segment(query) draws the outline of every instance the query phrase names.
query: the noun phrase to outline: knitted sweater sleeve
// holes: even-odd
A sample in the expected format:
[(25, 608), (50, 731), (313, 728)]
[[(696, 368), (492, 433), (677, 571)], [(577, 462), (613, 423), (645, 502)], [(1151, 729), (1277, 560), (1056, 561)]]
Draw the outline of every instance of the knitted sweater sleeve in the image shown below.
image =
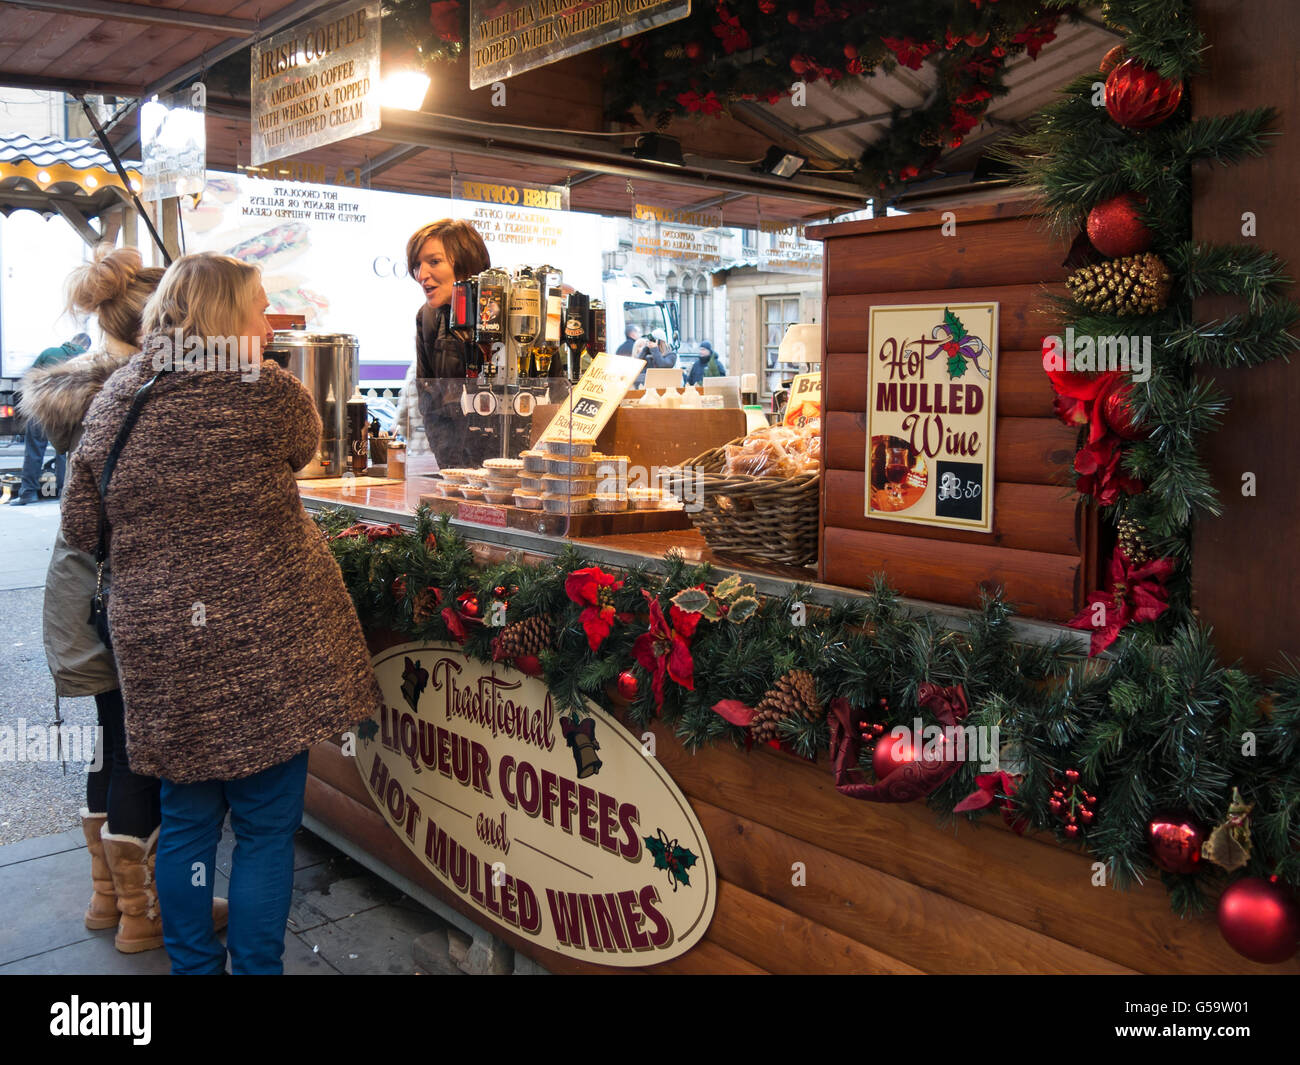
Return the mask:
[(306, 465), (317, 452), (321, 444), (322, 422), (311, 395), (294, 376), (273, 363), (263, 363), (263, 373), (271, 373), (271, 394), (274, 407), (272, 424), (278, 426), (278, 441), (286, 460), (292, 469), (297, 470)]
[(61, 505), (61, 526), (63, 537), (69, 544), (79, 550), (93, 555), (97, 547), (98, 537), (98, 511), (100, 499), (96, 466), (88, 453), (84, 437), (82, 444), (70, 456)]

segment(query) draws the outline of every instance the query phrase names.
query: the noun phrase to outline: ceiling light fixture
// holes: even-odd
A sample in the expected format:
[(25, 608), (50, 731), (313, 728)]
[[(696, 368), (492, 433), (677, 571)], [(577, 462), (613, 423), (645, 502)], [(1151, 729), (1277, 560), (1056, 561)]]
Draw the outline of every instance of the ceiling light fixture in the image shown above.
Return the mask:
[(640, 160), (655, 162), (672, 166), (681, 167), (685, 165), (680, 142), (677, 138), (657, 133), (646, 133), (638, 136), (634, 148), (622, 150)]
[(758, 168), (761, 172), (784, 178), (792, 178), (805, 166), (808, 161), (806, 157), (793, 153), (789, 153), (774, 144), (768, 151)]

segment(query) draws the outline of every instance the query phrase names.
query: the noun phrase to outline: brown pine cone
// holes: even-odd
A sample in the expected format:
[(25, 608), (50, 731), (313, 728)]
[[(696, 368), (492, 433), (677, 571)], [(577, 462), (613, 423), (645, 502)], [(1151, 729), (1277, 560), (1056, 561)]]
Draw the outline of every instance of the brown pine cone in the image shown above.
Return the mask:
[(497, 647), (502, 658), (513, 659), (525, 656), (536, 656), (550, 647), (553, 633), (549, 620), (541, 616), (533, 616), (505, 627), (497, 638)]
[(1096, 311), (1121, 315), (1148, 314), (1163, 310), (1167, 304), (1172, 284), (1172, 278), (1168, 269), (1159, 257), (1150, 252), (1102, 262), (1078, 269), (1067, 278), (1066, 283), (1076, 301)]
[(781, 710), (764, 706), (766, 698), (756, 711), (750, 727), (755, 741), (761, 743), (765, 743), (778, 738), (778, 725), (785, 715)]
[(783, 720), (800, 716), (809, 721), (819, 720), (824, 714), (824, 709), (818, 699), (815, 680), (810, 672), (803, 670), (793, 670), (780, 677), (774, 686), (766, 692), (757, 707), (751, 727), (755, 739), (761, 743), (777, 737), (777, 726)]

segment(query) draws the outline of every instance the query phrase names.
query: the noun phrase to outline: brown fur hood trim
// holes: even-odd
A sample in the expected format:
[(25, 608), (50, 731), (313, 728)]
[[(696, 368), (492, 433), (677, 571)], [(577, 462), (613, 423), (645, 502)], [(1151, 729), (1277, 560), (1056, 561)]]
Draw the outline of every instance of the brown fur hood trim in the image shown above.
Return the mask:
[(66, 453), (74, 443), (89, 406), (110, 376), (130, 360), (132, 353), (112, 354), (103, 351), (84, 354), (51, 366), (31, 370), (22, 380), (20, 408), (25, 417), (35, 419), (57, 452)]

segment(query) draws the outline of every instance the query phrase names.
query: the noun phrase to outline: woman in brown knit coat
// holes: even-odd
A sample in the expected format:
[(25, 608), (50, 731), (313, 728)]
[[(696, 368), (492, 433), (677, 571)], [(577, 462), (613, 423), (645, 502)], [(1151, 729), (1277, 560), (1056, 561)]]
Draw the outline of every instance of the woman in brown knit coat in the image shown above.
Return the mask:
[[(173, 973), (222, 972), (226, 954), (211, 926), (212, 881), (222, 820), (229, 808), (237, 841), (230, 884), (229, 944), (232, 972), (279, 972), (292, 885), (293, 835), (301, 821), (308, 747), (379, 711), (381, 698), (359, 624), (335, 561), (300, 501), (294, 477), (320, 446), (321, 423), (309, 394), (290, 374), (260, 357), (260, 347), (271, 339), (259, 270), (236, 260), (206, 253), (184, 256), (170, 267), (144, 312), (144, 350), (109, 380), (88, 413), (86, 431), (71, 464), (63, 508), (63, 533), (71, 545), (92, 553), (97, 540), (100, 473), (137, 390), (163, 369), (125, 443), (106, 495), (113, 577), (108, 613), (125, 702), (129, 757), (133, 770), (162, 777), (162, 825), (157, 847), (157, 886)], [(240, 344), (248, 358), (237, 359), (225, 344)]]

